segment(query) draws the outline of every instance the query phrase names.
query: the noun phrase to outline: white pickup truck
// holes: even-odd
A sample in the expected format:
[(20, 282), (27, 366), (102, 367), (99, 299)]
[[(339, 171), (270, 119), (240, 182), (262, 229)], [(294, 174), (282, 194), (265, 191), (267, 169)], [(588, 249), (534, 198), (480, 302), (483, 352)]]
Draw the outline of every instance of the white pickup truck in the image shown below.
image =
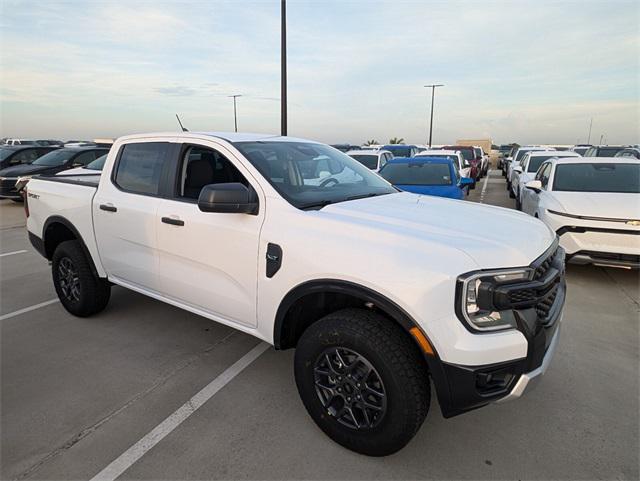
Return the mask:
[(430, 405), (431, 379), (444, 417), (450, 417), (492, 403), (516, 398), (546, 370), (557, 344), (565, 295), (564, 254), (553, 232), (537, 219), (506, 209), (401, 192), (345, 154), (321, 143), (279, 136), (213, 133), (171, 133), (127, 136), (117, 140), (107, 157), (102, 175), (35, 177), (27, 184), (26, 203), (29, 237), (35, 248), (52, 263), (53, 283), (63, 306), (73, 315), (90, 316), (106, 308), (113, 283), (238, 329), (282, 349), (295, 348), (295, 380), (304, 405), (317, 425), (337, 443), (360, 453), (377, 456), (392, 454), (407, 444), (421, 426)]

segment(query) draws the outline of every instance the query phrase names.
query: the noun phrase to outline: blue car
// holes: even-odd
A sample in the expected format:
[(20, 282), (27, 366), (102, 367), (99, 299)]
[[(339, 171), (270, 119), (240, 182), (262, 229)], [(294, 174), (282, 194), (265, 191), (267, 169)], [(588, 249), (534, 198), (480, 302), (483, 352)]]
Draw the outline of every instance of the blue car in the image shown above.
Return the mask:
[(474, 183), (473, 179), (459, 176), (456, 166), (452, 160), (440, 157), (419, 157), (410, 158), (395, 158), (391, 160), (380, 170), (379, 174), (389, 182), (401, 190), (420, 194), (431, 195), (456, 199), (463, 199), (470, 186)]

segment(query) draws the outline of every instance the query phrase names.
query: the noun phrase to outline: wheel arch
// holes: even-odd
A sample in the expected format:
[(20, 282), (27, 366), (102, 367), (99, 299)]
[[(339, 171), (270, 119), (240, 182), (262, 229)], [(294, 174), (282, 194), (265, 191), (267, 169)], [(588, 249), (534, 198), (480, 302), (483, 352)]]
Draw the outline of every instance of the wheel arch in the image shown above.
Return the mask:
[(94, 262), (90, 252), (87, 247), (80, 233), (69, 220), (62, 216), (55, 215), (50, 217), (44, 222), (42, 233), (42, 238), (44, 249), (44, 254), (47, 259), (51, 261), (56, 248), (62, 242), (70, 240), (77, 240), (80, 244), (84, 254), (88, 260), (92, 272), (96, 277), (100, 277), (98, 273)]
[[(279, 350), (293, 348), (305, 329), (325, 315), (345, 307), (355, 307), (375, 309), (383, 315), (400, 326), (412, 340), (424, 359), (433, 382), (442, 412), (447, 417), (452, 416), (450, 409), (452, 396), (442, 363), (431, 342), (415, 320), (401, 306), (373, 289), (348, 281), (333, 279), (319, 279), (302, 283), (290, 290), (281, 301), (275, 317), (273, 337), (274, 347)], [(432, 349), (432, 354), (426, 354), (419, 342), (409, 331), (416, 327), (425, 338)], [(312, 314), (301, 319), (297, 316), (304, 310)], [(334, 305), (321, 305), (327, 300), (327, 296), (334, 296), (328, 300)]]
[[(362, 307), (375, 308), (397, 323), (407, 332), (418, 325), (406, 311), (385, 296), (367, 287), (348, 281), (333, 279), (319, 279), (302, 283), (290, 290), (281, 301), (276, 313), (273, 336), (275, 349), (286, 349), (295, 347), (298, 338), (308, 326), (330, 312), (346, 307)], [(297, 319), (296, 315), (301, 307), (310, 307), (315, 308), (315, 316), (307, 317), (303, 320)]]

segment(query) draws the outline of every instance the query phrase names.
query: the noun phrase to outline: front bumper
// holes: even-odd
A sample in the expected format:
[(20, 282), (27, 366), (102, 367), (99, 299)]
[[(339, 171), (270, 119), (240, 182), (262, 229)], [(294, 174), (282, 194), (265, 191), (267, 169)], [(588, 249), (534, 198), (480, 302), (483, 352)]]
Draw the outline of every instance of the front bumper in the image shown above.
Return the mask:
[(0, 199), (20, 199), (22, 198), (20, 194), (16, 189), (17, 178), (0, 178)]
[(560, 327), (558, 327), (544, 356), (541, 365), (532, 371), (522, 374), (513, 387), (510, 393), (504, 397), (496, 401), (498, 404), (504, 402), (519, 398), (524, 394), (525, 390), (533, 388), (533, 385), (537, 383), (547, 370), (555, 353), (557, 347), (560, 334)]
[(640, 227), (633, 225), (628, 225), (624, 222), (618, 221), (614, 222), (601, 220), (593, 220), (576, 218), (571, 219), (552, 213), (546, 213), (543, 220), (556, 232), (560, 240), (560, 244), (565, 250), (567, 254), (567, 261), (576, 264), (590, 264), (613, 267), (640, 268)]
[[(427, 360), (443, 416), (448, 418), (496, 402), (501, 402), (519, 397), (546, 371), (557, 348), (562, 315), (566, 294), (566, 287), (564, 279), (564, 256), (561, 248), (556, 249), (557, 244), (532, 264), (544, 282), (539, 295), (534, 293), (536, 289), (531, 282), (522, 289), (522, 284), (514, 284), (508, 294), (517, 304), (512, 308), (516, 318), (518, 334), (526, 338), (526, 354), (522, 357), (491, 364), (477, 365), (467, 365), (455, 364), (435, 359)], [(474, 334), (480, 337), (484, 334)]]

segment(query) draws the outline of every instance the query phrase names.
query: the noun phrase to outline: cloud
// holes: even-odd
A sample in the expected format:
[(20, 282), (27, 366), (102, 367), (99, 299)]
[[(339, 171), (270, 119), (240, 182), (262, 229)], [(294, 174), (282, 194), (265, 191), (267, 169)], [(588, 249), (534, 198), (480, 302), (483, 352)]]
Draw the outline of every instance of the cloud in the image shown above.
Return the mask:
[[(397, 134), (412, 142), (424, 142), (428, 125), (427, 113), (430, 98), (424, 84), (434, 82), (447, 84), (436, 93), (434, 136), (446, 143), (457, 138), (489, 134), (499, 141), (540, 142), (574, 142), (591, 117), (612, 142), (638, 142), (639, 53), (639, 6), (628, 2), (591, 2), (580, 4), (540, 0), (503, 3), (370, 1), (365, 9), (362, 2), (291, 2), (288, 7), (289, 129), (292, 134), (332, 142), (341, 141), (358, 142), (372, 135), (382, 140)], [(2, 126), (11, 125), (13, 135), (50, 137), (56, 128), (66, 137), (90, 137), (96, 124), (106, 126), (116, 134), (173, 127), (176, 110), (193, 130), (233, 129), (231, 94), (243, 94), (238, 103), (240, 129), (271, 132), (279, 129), (279, 2), (178, 1), (92, 2), (57, 0), (50, 2), (4, 2), (0, 36), (0, 105)]]

